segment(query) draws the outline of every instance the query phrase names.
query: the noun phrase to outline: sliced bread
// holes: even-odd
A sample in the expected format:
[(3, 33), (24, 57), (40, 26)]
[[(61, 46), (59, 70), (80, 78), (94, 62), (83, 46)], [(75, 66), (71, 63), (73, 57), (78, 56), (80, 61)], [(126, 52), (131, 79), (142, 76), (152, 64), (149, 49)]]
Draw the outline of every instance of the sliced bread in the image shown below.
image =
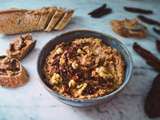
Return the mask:
[(52, 17), (52, 18), (49, 23), (45, 30), (46, 31), (48, 32), (53, 30), (56, 25), (61, 19), (64, 15), (65, 13), (64, 9), (57, 9), (55, 13)]
[(46, 24), (47, 26), (52, 17), (57, 8), (55, 7), (46, 7), (39, 10), (40, 13), (41, 11), (41, 15), (38, 25), (40, 28), (38, 29), (43, 30), (44, 30), (46, 26)]
[(73, 10), (68, 10), (64, 15), (63, 17), (58, 23), (55, 27), (54, 29), (56, 30), (60, 30), (64, 29), (64, 28), (70, 21), (74, 12)]
[(45, 31), (49, 32), (55, 29), (58, 30), (60, 30), (64, 28), (68, 23), (71, 19), (72, 13), (73, 15), (73, 10), (68, 10), (68, 11), (61, 8), (51, 7), (46, 7), (44, 8), (32, 10), (20, 9), (9, 9), (11, 10), (0, 11), (0, 33), (7, 34), (12, 34), (29, 32), (36, 31)]

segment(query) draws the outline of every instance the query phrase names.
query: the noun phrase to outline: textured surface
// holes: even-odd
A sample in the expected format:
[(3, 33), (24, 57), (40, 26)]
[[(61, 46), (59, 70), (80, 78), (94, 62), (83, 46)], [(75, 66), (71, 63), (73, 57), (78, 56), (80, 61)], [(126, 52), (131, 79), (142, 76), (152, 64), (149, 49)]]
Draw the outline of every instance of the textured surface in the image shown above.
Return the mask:
[[(108, 6), (112, 7), (114, 13), (104, 17), (100, 19), (94, 19), (88, 16), (87, 13), (103, 4), (106, 0), (56, 0), (41, 0), (41, 2), (37, 0), (31, 1), (20, 0), (12, 1), (7, 0), (0, 3), (0, 9), (4, 9), (12, 7), (17, 7), (34, 8), (51, 5), (55, 6), (55, 5), (68, 8), (72, 8), (76, 9), (75, 16), (70, 25), (64, 30), (60, 32), (55, 32), (47, 33), (43, 32), (39, 33), (33, 33), (33, 37), (38, 40), (37, 41), (36, 49), (27, 57), (23, 60), (23, 64), (29, 72), (30, 76), (30, 81), (23, 87), (16, 89), (8, 89), (0, 88), (0, 120), (16, 120), (20, 119), (27, 120), (67, 120), (81, 120), (83, 116), (83, 120), (149, 120), (147, 116), (145, 115), (143, 110), (144, 98), (150, 87), (151, 83), (153, 79), (157, 73), (151, 68), (132, 50), (132, 43), (136, 41), (140, 44), (146, 48), (150, 50), (160, 58), (160, 54), (156, 50), (153, 36), (149, 36), (148, 38), (140, 40), (132, 39), (127, 39), (123, 38), (112, 32), (110, 25), (110, 20), (120, 18), (133, 18), (137, 15), (135, 14), (124, 11), (122, 7), (127, 5), (148, 8), (155, 10), (154, 18), (159, 19), (160, 21), (160, 6), (159, 8), (160, 0), (154, 0), (154, 2), (150, 0), (107, 0)], [(108, 103), (94, 107), (88, 108), (75, 108), (65, 105), (57, 100), (53, 97), (44, 89), (39, 80), (36, 69), (36, 63), (39, 52), (46, 42), (57, 35), (66, 31), (77, 29), (82, 29), (80, 28), (90, 29), (102, 32), (113, 36), (117, 38), (123, 42), (129, 49), (133, 57), (134, 63), (134, 71), (133, 76), (130, 82), (124, 90), (114, 99)], [(13, 36), (0, 36), (0, 54), (3, 54), (8, 47), (8, 43), (15, 37)]]

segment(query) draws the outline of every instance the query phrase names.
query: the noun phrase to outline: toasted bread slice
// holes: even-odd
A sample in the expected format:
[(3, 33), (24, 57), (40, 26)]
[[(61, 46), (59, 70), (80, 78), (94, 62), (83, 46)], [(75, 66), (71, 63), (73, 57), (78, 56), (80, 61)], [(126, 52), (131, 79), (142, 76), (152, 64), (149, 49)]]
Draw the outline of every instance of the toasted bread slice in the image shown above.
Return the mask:
[(113, 31), (120, 35), (124, 37), (130, 37), (141, 38), (145, 38), (147, 35), (147, 29), (135, 19), (125, 19), (123, 20), (113, 20), (111, 21), (112, 29)]
[(63, 9), (57, 9), (55, 13), (49, 23), (45, 30), (46, 31), (48, 32), (53, 30), (56, 25), (61, 19), (63, 16), (65, 12)]
[(74, 12), (73, 10), (68, 10), (64, 15), (62, 19), (58, 22), (54, 29), (56, 30), (60, 30), (64, 29), (64, 28), (70, 21)]
[(0, 59), (0, 86), (12, 88), (15, 88), (23, 85), (27, 82), (29, 77), (27, 71), (25, 69), (20, 63), (17, 59), (4, 56), (1, 56)]
[(52, 18), (52, 17), (55, 13), (57, 9), (56, 7), (54, 7), (50, 8), (50, 10), (49, 15), (47, 21), (43, 30), (45, 30), (45, 29), (48, 25)]
[(26, 35), (18, 36), (11, 44), (10, 42), (10, 47), (7, 51), (8, 56), (13, 57), (11, 58), (15, 58), (19, 60), (23, 59), (35, 46), (36, 42), (37, 41), (33, 40), (31, 34), (24, 34)]

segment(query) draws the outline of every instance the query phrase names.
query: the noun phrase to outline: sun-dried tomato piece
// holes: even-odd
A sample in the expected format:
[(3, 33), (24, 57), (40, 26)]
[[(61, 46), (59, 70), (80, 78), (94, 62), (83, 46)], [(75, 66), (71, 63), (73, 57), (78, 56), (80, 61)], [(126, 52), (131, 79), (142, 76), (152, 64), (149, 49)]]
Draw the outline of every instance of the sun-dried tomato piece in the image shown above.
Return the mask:
[(143, 22), (147, 24), (160, 26), (160, 21), (147, 17), (142, 15), (138, 15), (138, 19), (139, 19)]
[(158, 29), (155, 27), (153, 27), (153, 31), (158, 34), (160, 35), (160, 29)]
[(83, 92), (84, 95), (89, 95), (94, 93), (95, 91), (96, 93), (96, 87), (94, 87), (90, 85), (87, 86), (87, 87)]
[(92, 16), (94, 18), (99, 18), (103, 16), (111, 13), (112, 11), (112, 9), (111, 8), (107, 8), (106, 5), (107, 4), (103, 4), (102, 6), (96, 9), (89, 13), (88, 14)]
[(134, 43), (133, 48), (146, 62), (148, 65), (152, 66), (155, 70), (160, 71), (160, 60), (149, 51), (142, 47), (136, 43)]
[(160, 109), (159, 111), (160, 107), (160, 93), (159, 95), (160, 91), (160, 86), (159, 88), (160, 84), (160, 74), (158, 74), (155, 78), (153, 82), (152, 86), (146, 98), (144, 107), (145, 113), (149, 116), (147, 117), (154, 118), (160, 117)]
[(128, 11), (129, 12), (135, 13), (148, 14), (153, 14), (153, 12), (154, 11), (145, 9), (133, 7), (124, 6), (124, 10)]
[(156, 40), (156, 47), (158, 51), (159, 53), (160, 51), (160, 40)]

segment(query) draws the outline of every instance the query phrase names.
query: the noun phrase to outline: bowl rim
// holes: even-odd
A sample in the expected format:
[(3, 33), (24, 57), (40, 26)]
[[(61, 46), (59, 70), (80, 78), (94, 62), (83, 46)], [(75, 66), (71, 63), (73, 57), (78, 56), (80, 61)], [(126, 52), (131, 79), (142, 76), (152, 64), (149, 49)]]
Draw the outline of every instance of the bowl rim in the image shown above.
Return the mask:
[[(42, 83), (45, 88), (46, 89), (50, 92), (57, 97), (62, 99), (65, 100), (75, 102), (91, 102), (96, 101), (103, 100), (114, 95), (118, 93), (122, 90), (124, 89), (124, 88), (127, 84), (131, 78), (132, 77), (133, 69), (133, 60), (131, 56), (131, 54), (127, 48), (121, 41), (114, 37), (113, 37), (110, 35), (100, 32), (95, 31), (95, 30), (82, 29), (78, 30), (80, 29), (76, 30), (73, 30), (62, 33), (49, 40), (42, 48), (38, 56), (37, 65), (37, 70), (39, 77), (40, 82)], [(41, 55), (43, 50), (45, 50), (45, 48), (50, 42), (55, 40), (56, 38), (67, 35), (67, 34), (71, 34), (75, 32), (90, 32), (102, 35), (103, 36), (115, 41), (119, 44), (120, 44), (120, 45), (127, 54), (129, 63), (128, 71), (129, 71), (128, 74), (124, 80), (124, 82), (116, 89), (110, 93), (106, 95), (97, 97), (96, 98), (86, 99), (82, 99), (66, 97), (67, 96), (62, 95), (57, 92), (53, 90), (49, 87), (48, 86), (42, 79), (40, 74), (41, 74), (39, 70), (39, 67), (40, 59), (42, 55)], [(125, 72), (125, 76), (127, 73), (127, 72)]]

